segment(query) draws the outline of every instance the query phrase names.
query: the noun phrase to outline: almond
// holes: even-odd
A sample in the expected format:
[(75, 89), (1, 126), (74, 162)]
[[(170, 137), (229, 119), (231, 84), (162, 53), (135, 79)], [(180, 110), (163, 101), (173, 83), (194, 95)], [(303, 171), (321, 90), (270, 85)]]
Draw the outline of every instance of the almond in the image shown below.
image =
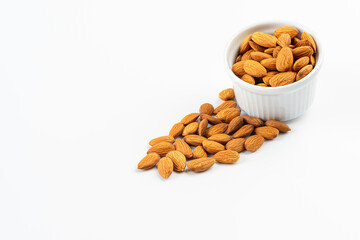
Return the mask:
[(207, 137), (211, 137), (213, 135), (223, 133), (227, 130), (228, 124), (226, 123), (220, 123), (218, 124), (217, 124), (207, 129), (206, 133), (205, 131), (205, 136)]
[(209, 140), (204, 140), (206, 141), (203, 141), (202, 145), (203, 147), (208, 153), (215, 154), (220, 151), (225, 150), (225, 149), (224, 145), (221, 144), (217, 142)]
[(164, 156), (170, 151), (175, 150), (175, 149), (174, 145), (168, 142), (161, 142), (157, 144), (156, 144), (150, 148), (147, 152), (147, 154), (152, 153), (156, 153), (160, 155), (160, 156)]
[(313, 70), (313, 66), (310, 64), (304, 67), (297, 73), (296, 80), (297, 81), (305, 77), (306, 76)]
[(200, 136), (204, 136), (205, 133), (207, 129), (208, 125), (208, 121), (207, 119), (203, 119), (202, 121), (201, 119), (201, 123), (200, 121), (198, 132)]
[(165, 156), (171, 159), (173, 163), (173, 169), (176, 171), (181, 172), (185, 170), (186, 166), (186, 157), (179, 151), (171, 151)]
[[(296, 59), (298, 59), (302, 57), (306, 56), (310, 57), (313, 53), (313, 49), (311, 47), (307, 46), (303, 46), (299, 47), (295, 47), (297, 48), (292, 49), (293, 57)], [(245, 68), (245, 64), (244, 62), (244, 66)]]
[(247, 74), (244, 74), (241, 78), (242, 80), (250, 84), (254, 85), (255, 83), (255, 79), (251, 76)]
[(245, 144), (246, 151), (247, 150), (251, 152), (254, 152), (260, 148), (264, 142), (264, 138), (262, 136), (258, 135), (253, 135), (246, 139)]
[(238, 161), (240, 157), (239, 153), (235, 151), (231, 150), (225, 150), (223, 151), (217, 152), (213, 157), (217, 162), (224, 163), (234, 163)]
[(158, 165), (158, 171), (161, 177), (162, 176), (163, 178), (167, 178), (172, 174), (173, 170), (173, 162), (170, 158), (166, 157), (164, 157), (160, 159)]
[(193, 155), (193, 153), (190, 146), (183, 140), (181, 139), (176, 139), (174, 145), (176, 150), (181, 152), (182, 153), (183, 153), (186, 158), (191, 158)]
[(278, 37), (277, 44), (282, 47), (288, 47), (291, 43), (291, 38), (289, 34), (285, 33), (283, 34), (282, 34)]
[(268, 87), (268, 85), (264, 83), (259, 83), (255, 85), (258, 85), (256, 86), (264, 87)]
[(275, 30), (274, 35), (275, 37), (279, 37), (283, 34), (289, 34), (291, 38), (293, 38), (297, 36), (299, 32), (296, 28), (289, 26), (283, 26), (285, 27), (281, 27)]
[(138, 169), (150, 169), (152, 168), (159, 162), (160, 158), (159, 154), (155, 153), (150, 153), (141, 160), (138, 164)]
[(241, 44), (240, 46), (239, 53), (242, 54), (249, 50), (250, 48), (250, 47), (249, 43), (251, 39), (251, 35), (248, 35)]
[(316, 44), (312, 36), (306, 32), (303, 32), (301, 36), (302, 41), (303, 40), (306, 40), (310, 42), (311, 46), (313, 49), (314, 53), (316, 53), (317, 49)]
[(271, 140), (275, 138), (279, 135), (279, 130), (273, 127), (267, 126), (262, 126), (264, 127), (259, 127), (255, 129), (255, 134), (259, 135), (263, 137), (268, 140)]
[(281, 73), (277, 74), (274, 76), (269, 80), (269, 84), (273, 87), (281, 86), (289, 84), (294, 82), (295, 81), (296, 73), (292, 72), (283, 72), (285, 73)]
[(275, 48), (268, 48), (264, 50), (264, 54), (265, 53), (272, 55)]
[(194, 146), (198, 146), (202, 144), (202, 142), (206, 140), (206, 138), (198, 135), (188, 135), (184, 137), (184, 141), (190, 145)]
[(262, 78), (263, 82), (267, 85), (271, 85), (270, 84), (269, 82), (272, 77), (279, 73), (280, 72), (273, 71), (272, 72), (268, 72), (267, 75)]
[(193, 122), (189, 124), (184, 128), (183, 133), (182, 135), (184, 136), (192, 134), (195, 134), (197, 131), (199, 127), (199, 123), (197, 122)]
[(239, 61), (235, 63), (232, 67), (232, 71), (233, 71), (235, 75), (240, 76), (244, 75), (246, 72), (244, 70), (244, 65), (245, 61)]
[(282, 122), (274, 120), (269, 120), (265, 122), (265, 125), (268, 126), (273, 127), (279, 130), (279, 131), (284, 133), (290, 131), (291, 129), (288, 125)]
[(276, 47), (277, 38), (269, 34), (264, 33), (260, 32), (256, 32), (254, 33), (253, 33), (251, 38), (254, 42), (263, 47), (268, 47), (266, 48), (272, 47)]
[(276, 67), (276, 58), (267, 58), (269, 59), (265, 59), (260, 62), (261, 64), (262, 65), (268, 70), (272, 71), (277, 70)]
[(251, 58), (250, 54), (255, 51), (252, 49), (249, 50), (243, 54), (242, 58), (241, 56), (241, 61), (245, 61), (244, 62), (247, 60), (251, 60)]
[(236, 59), (235, 62), (237, 62), (241, 61), (241, 57), (243, 56), (239, 55)]
[(310, 59), (310, 58), (306, 56), (301, 58), (300, 58), (297, 60), (295, 62), (293, 66), (293, 70), (297, 72), (298, 71), (309, 63)]
[(247, 137), (251, 135), (254, 129), (254, 126), (249, 124), (247, 124), (243, 126), (231, 136), (234, 138), (243, 138)]
[(311, 48), (311, 43), (307, 40), (301, 40), (297, 42), (294, 46), (295, 48), (303, 46), (310, 46)]
[(293, 64), (293, 59), (292, 50), (288, 47), (283, 47), (278, 54), (277, 58), (276, 59), (276, 69), (281, 72), (284, 72), (290, 70)]
[(249, 44), (252, 49), (256, 52), (264, 52), (265, 48), (263, 47), (262, 47), (256, 43), (252, 41), (250, 41)]
[(291, 40), (293, 40), (293, 44), (295, 45), (300, 41), (301, 41), (299, 38), (295, 37)]
[(230, 136), (226, 134), (222, 133), (223, 134), (218, 134), (212, 135), (212, 136), (208, 138), (208, 140), (215, 141), (222, 144), (225, 144), (231, 140), (231, 136)]
[(238, 139), (234, 139), (230, 141), (226, 144), (226, 149), (231, 150), (238, 152), (241, 152), (245, 150), (245, 140), (247, 139), (243, 138), (236, 138)]
[(195, 147), (193, 152), (194, 156), (194, 158), (205, 158), (207, 157), (207, 153), (206, 152), (202, 146), (199, 146)]
[(267, 71), (259, 62), (252, 60), (246, 60), (244, 64), (244, 69), (246, 73), (254, 77), (262, 77), (266, 75)]
[(238, 116), (234, 118), (233, 118), (230, 122), (227, 129), (226, 133), (229, 134), (231, 134), (238, 130), (243, 124), (243, 118), (242, 116)]
[(310, 58), (310, 62), (312, 66), (315, 66), (315, 63), (316, 61), (314, 56), (311, 56)]
[(242, 116), (244, 121), (249, 124), (253, 125), (255, 127), (259, 127), (264, 126), (264, 122), (259, 118), (251, 116)]
[(241, 111), (241, 109), (239, 108), (228, 108), (219, 112), (216, 116), (217, 118), (226, 123), (228, 123), (234, 118), (240, 115)]
[(202, 172), (207, 170), (214, 165), (215, 161), (213, 158), (199, 158), (201, 159), (192, 160), (187, 163), (187, 166), (190, 171), (197, 172)]
[(235, 96), (233, 88), (230, 88), (226, 89), (220, 92), (219, 94), (219, 98), (224, 101), (230, 100), (234, 99)]
[(196, 121), (200, 114), (198, 113), (191, 113), (187, 115), (186, 115), (181, 121), (179, 121), (185, 125), (187, 125), (195, 121)]
[(155, 138), (150, 141), (149, 144), (151, 146), (155, 145), (161, 142), (166, 142), (173, 143), (174, 141), (174, 137), (170, 136), (160, 136), (162, 137)]
[(277, 58), (278, 54), (282, 48), (283, 47), (277, 46), (278, 47), (274, 48), (273, 53), (273, 57), (276, 58)]
[(233, 108), (237, 106), (237, 103), (234, 101), (228, 101), (224, 102), (221, 104), (216, 108), (215, 109), (213, 113), (216, 114), (222, 110), (226, 109), (227, 108)]
[(200, 119), (202, 120), (207, 119), (209, 124), (215, 125), (223, 122), (221, 120), (209, 115), (205, 114), (201, 114)]
[(184, 124), (182, 123), (176, 123), (171, 129), (169, 133), (169, 136), (171, 136), (175, 138), (182, 134), (184, 128)]
[(266, 54), (268, 53), (258, 52), (252, 52), (250, 55), (253, 60), (260, 62), (265, 59), (273, 58), (272, 57), (272, 55)]
[(212, 115), (214, 110), (214, 108), (212, 104), (209, 103), (205, 103), (201, 105), (199, 111), (200, 114), (205, 114)]

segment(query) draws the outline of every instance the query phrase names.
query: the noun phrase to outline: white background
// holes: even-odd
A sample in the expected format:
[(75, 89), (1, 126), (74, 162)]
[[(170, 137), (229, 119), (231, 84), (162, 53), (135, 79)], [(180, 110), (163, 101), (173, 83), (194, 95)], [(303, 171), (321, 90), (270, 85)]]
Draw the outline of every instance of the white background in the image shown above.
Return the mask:
[[(5, 240), (150, 239), (240, 239), (253, 240), (274, 239), (279, 240), (360, 239), (360, 203), (359, 186), (360, 180), (359, 125), (359, 38), (360, 7), (358, 1), (151, 1), (76, 1), (72, 0), (54, 1), (2, 1), (0, 7), (0, 238)], [(175, 173), (167, 180), (160, 179), (156, 169), (144, 172), (136, 169), (137, 163), (146, 153), (149, 139), (167, 134), (172, 125), (191, 112), (196, 112), (202, 103), (207, 102), (217, 105), (221, 102), (217, 97), (219, 91), (231, 86), (223, 65), (224, 47), (233, 34), (246, 25), (273, 19), (296, 21), (314, 30), (322, 41), (325, 58), (319, 77), (316, 99), (310, 110), (301, 117), (288, 123), (293, 130), (272, 141), (267, 141), (257, 153), (242, 153), (240, 162), (233, 165), (216, 165), (210, 170), (201, 174), (187, 173)]]

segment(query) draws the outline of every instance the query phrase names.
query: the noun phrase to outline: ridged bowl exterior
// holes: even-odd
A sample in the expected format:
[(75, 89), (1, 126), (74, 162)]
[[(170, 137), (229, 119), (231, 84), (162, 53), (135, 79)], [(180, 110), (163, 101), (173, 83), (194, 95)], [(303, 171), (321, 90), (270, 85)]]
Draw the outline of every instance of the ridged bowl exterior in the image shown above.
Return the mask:
[[(278, 22), (276, 23), (272, 23), (258, 24), (240, 31), (227, 46), (225, 54), (225, 67), (233, 83), (237, 103), (243, 111), (244, 111), (249, 115), (258, 117), (264, 120), (268, 120), (273, 119), (281, 121), (287, 121), (298, 117), (304, 113), (311, 105), (314, 99), (318, 72), (322, 62), (322, 50), (318, 40), (313, 32), (297, 25), (286, 23)], [(276, 29), (283, 26), (295, 26), (300, 32), (300, 34), (305, 31), (312, 35), (317, 45), (316, 62), (315, 66), (311, 73), (301, 80), (286, 86), (276, 87), (261, 87), (249, 84), (238, 78), (231, 70), (239, 51), (239, 47), (246, 36), (255, 32), (259, 31), (272, 34)]]

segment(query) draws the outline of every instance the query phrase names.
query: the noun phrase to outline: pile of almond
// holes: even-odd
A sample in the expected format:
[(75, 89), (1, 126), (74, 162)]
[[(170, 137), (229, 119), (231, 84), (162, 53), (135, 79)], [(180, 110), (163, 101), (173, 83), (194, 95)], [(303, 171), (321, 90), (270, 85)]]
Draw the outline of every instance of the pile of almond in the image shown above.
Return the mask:
[(276, 87), (290, 84), (303, 78), (310, 73), (315, 65), (315, 54), (317, 50), (316, 44), (312, 36), (304, 31), (298, 38), (299, 32), (296, 28), (289, 26), (277, 28), (272, 35), (260, 32), (256, 32), (246, 37), (242, 43), (239, 50), (239, 54), (234, 65), (233, 64), (232, 70), (237, 76), (247, 83), (264, 87)]
[(172, 174), (173, 170), (180, 172), (185, 171), (186, 167), (189, 171), (200, 172), (207, 170), (214, 165), (215, 161), (221, 163), (234, 163), (238, 161), (240, 156), (239, 153), (245, 150), (252, 152), (256, 151), (261, 147), (265, 140), (271, 140), (278, 136), (279, 132), (287, 132), (291, 130), (285, 123), (273, 120), (269, 120), (264, 123), (260, 118), (248, 116), (240, 116), (241, 110), (233, 100), (235, 96), (232, 88), (220, 91), (219, 96), (224, 102), (214, 109), (213, 105), (209, 103), (205, 103), (200, 106), (199, 113), (191, 113), (185, 116), (180, 122), (175, 124), (171, 129), (168, 136), (163, 136), (153, 139), (149, 143), (150, 147), (146, 155), (138, 164), (138, 169), (151, 169), (157, 165), (158, 171), (162, 177), (167, 178)]

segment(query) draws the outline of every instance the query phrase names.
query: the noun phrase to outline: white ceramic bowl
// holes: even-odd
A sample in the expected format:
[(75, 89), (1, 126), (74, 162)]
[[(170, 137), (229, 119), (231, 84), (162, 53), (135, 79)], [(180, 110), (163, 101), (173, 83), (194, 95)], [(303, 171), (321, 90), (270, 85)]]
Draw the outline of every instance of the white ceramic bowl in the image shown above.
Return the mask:
[[(298, 117), (304, 113), (309, 108), (313, 101), (315, 93), (317, 75), (321, 66), (323, 58), (322, 47), (319, 40), (314, 32), (305, 27), (287, 22), (272, 22), (259, 24), (244, 28), (235, 35), (226, 47), (225, 56), (225, 67), (233, 83), (237, 103), (241, 109), (251, 116), (255, 116), (267, 121), (271, 119), (282, 121), (290, 120)], [(314, 69), (304, 78), (291, 84), (279, 87), (261, 87), (247, 83), (236, 76), (232, 71), (232, 66), (235, 62), (236, 57), (238, 56), (239, 48), (242, 42), (248, 35), (258, 31), (271, 34), (278, 28), (284, 26), (295, 26), (299, 31), (299, 35), (305, 31), (312, 35), (317, 45), (316, 61)]]

